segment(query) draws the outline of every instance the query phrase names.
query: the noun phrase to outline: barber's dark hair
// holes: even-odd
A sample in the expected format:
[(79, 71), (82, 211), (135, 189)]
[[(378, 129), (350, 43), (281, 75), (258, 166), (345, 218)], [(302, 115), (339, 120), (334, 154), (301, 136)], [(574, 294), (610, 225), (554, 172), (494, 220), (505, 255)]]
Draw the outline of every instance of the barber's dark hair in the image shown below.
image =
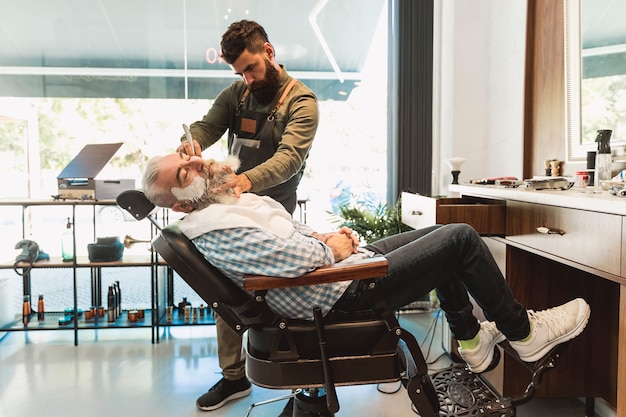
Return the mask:
[(263, 27), (256, 22), (247, 20), (243, 20), (232, 23), (222, 37), (221, 44), (221, 54), (223, 59), (229, 64), (234, 63), (242, 53), (247, 50), (252, 53), (261, 53), (265, 42), (269, 42), (267, 34)]

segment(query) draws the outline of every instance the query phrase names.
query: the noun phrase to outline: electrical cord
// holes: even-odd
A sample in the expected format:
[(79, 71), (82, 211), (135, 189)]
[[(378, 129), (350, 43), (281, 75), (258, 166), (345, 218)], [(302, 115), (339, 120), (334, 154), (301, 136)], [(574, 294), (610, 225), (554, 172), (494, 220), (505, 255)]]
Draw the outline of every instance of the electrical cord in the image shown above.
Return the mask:
[[(422, 349), (426, 346), (425, 360), (430, 372), (431, 371), (438, 371), (444, 368), (436, 369), (431, 368), (431, 365), (435, 364), (440, 359), (446, 355), (446, 351), (443, 352), (436, 357), (429, 361), (428, 359), (430, 355), (434, 342), (436, 333), (442, 313), (442, 309), (438, 307), (433, 319), (430, 324), (428, 329), (424, 337), (419, 345), (420, 349)], [(402, 385), (401, 381), (398, 381), (397, 387), (387, 388), (390, 384), (377, 384), (377, 390), (384, 394), (395, 394), (401, 389)], [(399, 318), (399, 312), (396, 312), (396, 317)]]
[[(428, 347), (426, 355), (426, 363), (430, 370), (430, 366), (438, 361), (442, 357), (447, 353), (445, 351), (429, 362), (428, 359), (435, 338), (435, 334), (441, 314), (441, 309), (437, 308), (437, 313), (432, 321), (426, 334), (420, 345), (420, 350), (425, 344), (430, 335), (430, 340), (428, 343)], [(401, 210), (401, 197), (402, 193), (399, 193), (395, 205), (395, 219), (398, 233), (402, 233)], [(402, 382), (398, 381), (395, 387), (387, 389), (391, 384), (378, 384), (376, 389), (380, 392), (386, 394), (395, 394), (402, 388)], [(412, 189), (406, 189), (402, 192), (416, 193)], [(399, 312), (396, 310), (396, 318), (399, 318)]]

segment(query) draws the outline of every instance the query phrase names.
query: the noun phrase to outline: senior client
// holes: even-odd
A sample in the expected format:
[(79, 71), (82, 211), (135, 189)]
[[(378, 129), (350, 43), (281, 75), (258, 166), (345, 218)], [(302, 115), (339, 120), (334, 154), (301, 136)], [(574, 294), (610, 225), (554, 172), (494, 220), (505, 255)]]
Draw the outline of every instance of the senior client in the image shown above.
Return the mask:
[[(180, 228), (210, 263), (241, 287), (244, 274), (256, 274), (289, 278), (302, 275), (319, 267), (353, 258), (383, 255), (388, 259), (388, 274), (376, 280), (390, 309), (398, 309), (418, 299), (435, 289), (453, 335), (459, 342), (459, 353), (473, 373), (482, 373), (492, 364), (494, 345), (507, 339), (523, 361), (534, 362), (545, 356), (553, 347), (576, 337), (584, 330), (590, 315), (590, 307), (583, 299), (578, 298), (559, 306), (541, 311), (528, 310), (516, 300), (484, 242), (474, 229), (465, 224), (435, 226), (394, 235), (365, 246), (358, 246), (358, 239), (345, 227), (334, 233), (319, 234), (306, 225), (293, 220), (280, 204), (270, 198), (247, 193), (236, 196), (231, 190), (221, 191), (221, 185), (229, 181), (237, 165), (237, 160), (231, 157), (222, 162), (176, 153), (151, 159), (144, 174), (143, 189), (147, 198), (156, 205), (189, 214), (181, 221)], [(302, 287), (273, 289), (266, 294), (267, 303), (277, 314), (291, 318), (312, 319), (312, 310), (316, 305), (326, 314), (347, 313), (372, 309), (363, 281), (348, 281)], [(475, 299), (488, 320), (481, 322), (475, 317), (469, 295)]]

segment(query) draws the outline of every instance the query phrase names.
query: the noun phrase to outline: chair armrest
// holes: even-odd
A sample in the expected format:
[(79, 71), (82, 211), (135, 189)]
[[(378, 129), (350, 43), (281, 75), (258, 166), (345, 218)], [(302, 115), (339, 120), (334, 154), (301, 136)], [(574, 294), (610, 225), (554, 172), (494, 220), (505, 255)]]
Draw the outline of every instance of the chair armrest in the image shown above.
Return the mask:
[(358, 280), (381, 277), (386, 275), (388, 263), (387, 259), (383, 257), (374, 257), (343, 264), (342, 263), (329, 265), (321, 267), (311, 272), (295, 278), (288, 278), (257, 275), (245, 275), (243, 281), (243, 286), (244, 290), (265, 290), (275, 288), (281, 288), (319, 284), (343, 281), (348, 280)]

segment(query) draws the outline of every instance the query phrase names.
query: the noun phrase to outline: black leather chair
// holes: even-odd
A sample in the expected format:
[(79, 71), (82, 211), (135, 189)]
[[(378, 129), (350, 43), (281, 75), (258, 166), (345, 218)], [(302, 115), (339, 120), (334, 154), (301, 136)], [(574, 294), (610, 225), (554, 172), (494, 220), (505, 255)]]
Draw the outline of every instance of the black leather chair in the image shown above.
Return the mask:
[[(335, 386), (384, 383), (401, 380), (414, 407), (421, 417), (450, 416), (490, 416), (509, 417), (515, 415), (515, 406), (530, 400), (541, 381), (544, 372), (555, 367), (556, 360), (567, 344), (559, 345), (543, 359), (527, 366), (532, 373), (532, 379), (525, 393), (519, 398), (503, 397), (479, 376), (473, 374), (462, 364), (457, 364), (429, 376), (427, 366), (415, 337), (400, 326), (395, 313), (388, 309), (375, 283), (375, 278), (385, 275), (388, 266), (385, 258), (376, 257), (346, 265), (326, 266), (297, 278), (289, 279), (261, 276), (247, 276), (244, 280), (244, 289), (240, 288), (207, 261), (182, 233), (176, 221), (162, 228), (152, 215), (156, 209), (139, 190), (125, 191), (117, 197), (118, 204), (139, 220), (147, 217), (162, 231), (152, 242), (153, 247), (168, 264), (238, 334), (247, 333), (246, 374), (255, 385), (272, 389), (291, 389), (295, 398), (293, 417), (315, 416), (332, 417), (339, 409)], [(321, 284), (344, 280), (366, 280), (376, 307), (374, 317), (331, 321), (321, 316), (319, 309), (313, 309), (314, 321), (288, 319), (274, 314), (265, 303), (265, 294), (272, 288)], [(515, 353), (504, 341), (502, 347), (515, 357)], [(496, 347), (497, 359), (501, 355)]]
[[(242, 334), (247, 331), (246, 374), (255, 385), (275, 389), (290, 389), (297, 392), (293, 416), (333, 416), (340, 408), (334, 387), (344, 385), (371, 384), (397, 381), (402, 379), (412, 402), (422, 417), (434, 417), (439, 415), (439, 401), (428, 374), (428, 369), (417, 342), (412, 334), (401, 328), (394, 313), (387, 308), (373, 280), (387, 273), (387, 262), (385, 258), (373, 258), (347, 265), (336, 265), (323, 267), (304, 276), (289, 280), (258, 276), (245, 277), (245, 290), (240, 288), (207, 261), (181, 232), (175, 222), (163, 228), (151, 244), (159, 254), (235, 332)], [(339, 321), (326, 321), (317, 308), (314, 312), (315, 321), (294, 320), (278, 316), (271, 311), (265, 302), (265, 294), (268, 289), (283, 286), (309, 285), (356, 279), (366, 279), (377, 304), (376, 316), (370, 318)], [(116, 202), (138, 219), (149, 217), (154, 208), (139, 191), (128, 191), (119, 195)]]

